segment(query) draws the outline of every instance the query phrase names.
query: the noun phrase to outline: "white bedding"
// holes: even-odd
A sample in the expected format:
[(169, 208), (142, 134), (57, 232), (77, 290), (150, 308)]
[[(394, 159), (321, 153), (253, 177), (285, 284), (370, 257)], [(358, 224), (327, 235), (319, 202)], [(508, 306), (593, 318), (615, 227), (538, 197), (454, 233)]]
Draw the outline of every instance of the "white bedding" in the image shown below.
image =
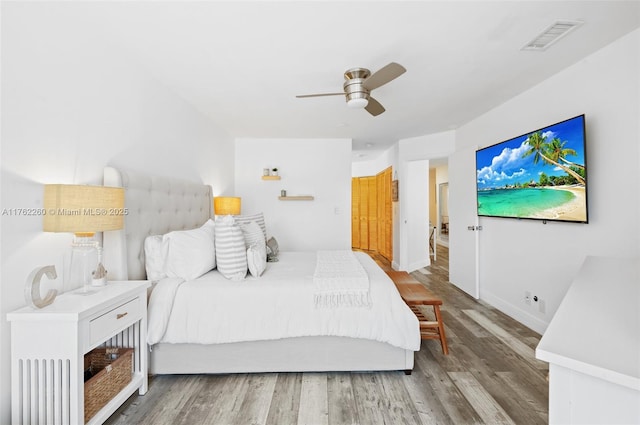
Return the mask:
[(316, 252), (280, 252), (280, 262), (268, 263), (266, 272), (259, 278), (248, 277), (245, 281), (230, 281), (214, 270), (195, 280), (186, 282), (179, 279), (162, 279), (156, 286), (150, 298), (148, 322), (149, 326), (148, 339), (149, 344), (164, 343), (186, 343), (211, 344), (266, 340), (306, 336), (342, 336), (375, 340), (409, 350), (418, 351), (420, 347), (419, 325), (416, 317), (401, 299), (391, 280), (368, 255), (356, 251), (356, 256), (369, 276), (372, 308), (314, 308), (314, 294), (317, 289), (313, 281), (316, 259)]

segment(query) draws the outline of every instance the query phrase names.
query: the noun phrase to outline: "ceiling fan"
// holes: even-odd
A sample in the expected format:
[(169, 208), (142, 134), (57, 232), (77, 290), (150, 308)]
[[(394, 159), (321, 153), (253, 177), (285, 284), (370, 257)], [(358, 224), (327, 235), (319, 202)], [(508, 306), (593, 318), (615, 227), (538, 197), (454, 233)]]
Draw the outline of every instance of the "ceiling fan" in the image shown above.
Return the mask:
[(371, 115), (376, 116), (386, 111), (385, 108), (376, 100), (369, 95), (371, 91), (383, 85), (388, 83), (407, 71), (404, 67), (394, 62), (392, 62), (372, 74), (367, 68), (352, 68), (345, 71), (344, 76), (345, 80), (342, 93), (330, 93), (299, 95), (295, 97), (300, 98), (345, 95), (348, 106), (354, 108), (365, 108)]

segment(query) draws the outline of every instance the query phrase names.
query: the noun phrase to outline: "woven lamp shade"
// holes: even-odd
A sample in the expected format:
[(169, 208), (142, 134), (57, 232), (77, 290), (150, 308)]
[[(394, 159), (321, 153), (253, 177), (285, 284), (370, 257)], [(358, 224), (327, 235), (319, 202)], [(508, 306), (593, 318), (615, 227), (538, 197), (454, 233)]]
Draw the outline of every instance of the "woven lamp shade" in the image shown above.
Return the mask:
[(43, 218), (43, 230), (49, 232), (66, 232), (89, 236), (97, 232), (123, 229), (124, 223), (124, 188), (97, 186), (52, 184), (44, 186), (44, 207), (46, 214)]
[(214, 213), (217, 215), (239, 215), (241, 210), (241, 197), (214, 197)]

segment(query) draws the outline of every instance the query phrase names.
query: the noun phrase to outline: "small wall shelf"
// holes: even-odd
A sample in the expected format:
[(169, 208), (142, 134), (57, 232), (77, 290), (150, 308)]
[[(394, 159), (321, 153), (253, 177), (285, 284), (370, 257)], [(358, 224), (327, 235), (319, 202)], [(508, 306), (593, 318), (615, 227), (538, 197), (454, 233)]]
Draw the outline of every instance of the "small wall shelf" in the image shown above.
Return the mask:
[(279, 196), (278, 199), (281, 200), (286, 201), (305, 200), (314, 200), (314, 198), (313, 196), (305, 195), (303, 196)]
[(263, 180), (280, 180), (281, 178), (281, 176), (264, 176), (263, 174), (262, 179)]

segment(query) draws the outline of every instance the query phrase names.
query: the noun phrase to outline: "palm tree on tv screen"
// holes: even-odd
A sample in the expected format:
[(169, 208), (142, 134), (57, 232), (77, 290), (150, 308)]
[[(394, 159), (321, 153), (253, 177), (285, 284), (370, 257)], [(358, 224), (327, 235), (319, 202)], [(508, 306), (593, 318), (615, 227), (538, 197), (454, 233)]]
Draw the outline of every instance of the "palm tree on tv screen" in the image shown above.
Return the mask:
[(570, 161), (566, 159), (566, 156), (577, 155), (576, 151), (573, 149), (564, 147), (568, 141), (562, 141), (557, 137), (552, 139), (550, 144), (548, 152), (549, 156), (552, 160), (561, 161), (566, 164), (570, 166), (577, 167), (584, 170), (584, 165), (578, 164)]
[(553, 145), (547, 142), (547, 138), (538, 131), (528, 136), (526, 143), (531, 147), (523, 154), (523, 158), (527, 157), (533, 154), (533, 163), (536, 164), (541, 160), (547, 164), (552, 164), (560, 168), (573, 177), (582, 185), (586, 185), (584, 178), (568, 167), (559, 163), (555, 159), (561, 160), (564, 156), (577, 153), (572, 149), (563, 149), (564, 144), (561, 141), (559, 151), (557, 151), (552, 147)]

